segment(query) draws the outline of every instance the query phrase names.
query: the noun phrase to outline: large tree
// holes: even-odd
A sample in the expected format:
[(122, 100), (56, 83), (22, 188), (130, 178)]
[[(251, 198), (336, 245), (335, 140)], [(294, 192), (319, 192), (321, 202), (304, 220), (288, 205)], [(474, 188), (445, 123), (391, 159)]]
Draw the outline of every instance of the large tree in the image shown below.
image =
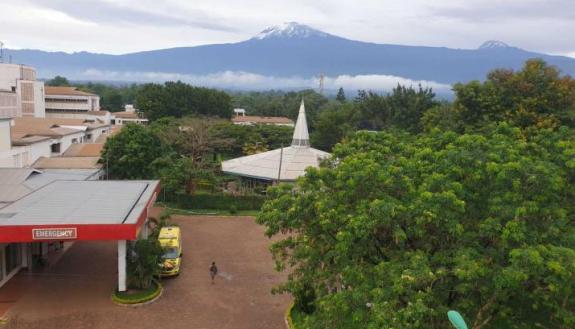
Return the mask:
[(159, 137), (154, 134), (149, 128), (141, 125), (130, 124), (123, 127), (121, 131), (116, 135), (108, 138), (104, 146), (100, 162), (102, 163), (110, 178), (119, 179), (148, 179), (155, 176), (155, 172), (152, 163), (157, 159), (163, 156), (169, 151), (169, 147), (162, 143)]
[(152, 121), (160, 118), (169, 116), (178, 118), (186, 116), (217, 116), (223, 118), (230, 118), (232, 114), (232, 105), (230, 96), (226, 93), (218, 90), (200, 87), (196, 87), (179, 81), (175, 82), (167, 82), (163, 84), (147, 84), (142, 86), (138, 91), (136, 98), (136, 105), (145, 112), (146, 116)]
[(445, 316), (448, 309), (457, 309), (466, 317), (472, 329), (531, 328), (565, 329), (575, 327), (575, 189), (575, 138), (569, 129), (543, 130), (526, 138), (519, 129), (504, 124), (490, 133), (481, 135), (434, 132), (417, 137), (401, 133), (359, 133), (352, 139), (335, 147), (332, 162), (322, 169), (308, 169), (307, 174), (294, 185), (281, 185), (271, 188), (257, 221), (266, 226), (268, 236), (278, 238), (271, 248), (279, 269), (289, 268), (288, 281), (277, 290), (294, 293), (300, 311), (313, 312), (307, 317), (305, 328), (374, 328), (437, 329), (450, 327)]
[(486, 82), (473, 81), (466, 84), (456, 84), (454, 88), (456, 99), (454, 105), (464, 123), (471, 128), (479, 128), (487, 122), (495, 122), (506, 121), (523, 128), (532, 127), (556, 127), (562, 125), (575, 127), (575, 80), (569, 76), (561, 75), (557, 68), (547, 65), (543, 60), (536, 59), (527, 61), (522, 69), (518, 71), (503, 69), (494, 70), (487, 77)]

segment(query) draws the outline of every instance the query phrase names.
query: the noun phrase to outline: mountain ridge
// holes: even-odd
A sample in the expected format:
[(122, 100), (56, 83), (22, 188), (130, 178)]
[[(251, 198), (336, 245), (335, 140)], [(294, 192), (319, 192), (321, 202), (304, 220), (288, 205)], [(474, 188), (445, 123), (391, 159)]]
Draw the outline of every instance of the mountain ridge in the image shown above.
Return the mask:
[(340, 76), (377, 75), (394, 76), (419, 81), (433, 81), (446, 84), (484, 79), (487, 73), (496, 68), (519, 69), (527, 59), (538, 57), (559, 68), (566, 74), (575, 75), (575, 59), (531, 52), (493, 40), (487, 41), (477, 49), (455, 49), (442, 47), (411, 46), (388, 44), (381, 44), (352, 40), (333, 35), (295, 22), (290, 22), (267, 28), (252, 38), (239, 42), (143, 51), (119, 55), (99, 54), (86, 52), (68, 53), (31, 50), (9, 50), (15, 61), (36, 67), (40, 77), (49, 78), (56, 75), (63, 75), (75, 80), (118, 80), (132, 77), (136, 81), (162, 80), (165, 76), (185, 79), (186, 76), (202, 76), (224, 72), (242, 72), (271, 77), (300, 77), (307, 78), (317, 76), (321, 73), (334, 77)]

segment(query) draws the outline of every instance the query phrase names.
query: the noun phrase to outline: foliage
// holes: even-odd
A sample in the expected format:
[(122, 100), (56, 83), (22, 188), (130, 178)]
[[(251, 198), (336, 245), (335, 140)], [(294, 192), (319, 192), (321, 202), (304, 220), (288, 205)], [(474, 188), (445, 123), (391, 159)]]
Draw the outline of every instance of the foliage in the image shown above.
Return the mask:
[(71, 85), (67, 78), (57, 75), (52, 79), (45, 81), (45, 85), (48, 86), (64, 86), (66, 87), (71, 86)]
[(156, 135), (150, 132), (149, 128), (141, 125), (128, 124), (117, 134), (107, 139), (102, 152), (101, 161), (110, 177), (116, 179), (148, 179), (154, 177), (154, 172), (153, 161), (163, 156), (169, 150)]
[(115, 112), (124, 111), (124, 105), (129, 104), (134, 104), (135, 98), (141, 87), (137, 84), (121, 85), (112, 85), (100, 83), (87, 82), (89, 83), (82, 84), (74, 83), (79, 89), (96, 94), (100, 96), (100, 105), (103, 110), (107, 110), (111, 112)]
[(460, 114), (460, 118), (466, 125), (476, 128), (483, 126), (487, 122), (498, 122), (505, 121), (522, 128), (532, 127), (555, 128), (561, 125), (575, 127), (575, 80), (568, 76), (562, 76), (556, 67), (549, 66), (542, 60), (536, 59), (527, 61), (522, 70), (515, 72), (511, 70), (501, 69), (493, 71), (489, 74), (485, 82), (474, 81), (466, 84), (456, 84), (454, 88), (456, 99), (454, 106)]
[(353, 132), (357, 129), (357, 119), (353, 104), (349, 103), (342, 104), (340, 103), (330, 103), (319, 115), (316, 122), (315, 129), (311, 135), (311, 144), (316, 148), (323, 150), (330, 151), (334, 145)]
[(340, 87), (337, 93), (336, 98), (337, 101), (342, 103), (346, 102), (346, 98), (345, 94), (344, 89)]
[(264, 197), (259, 195), (240, 196), (236, 196), (224, 194), (215, 194), (199, 192), (193, 195), (181, 194), (176, 196), (174, 201), (179, 208), (188, 209), (203, 209), (226, 210), (230, 210), (232, 206), (236, 208), (236, 210), (259, 210), (264, 201)]
[(373, 133), (362, 132), (334, 149), (334, 160), (324, 168), (311, 170), (293, 186), (284, 184), (270, 188), (267, 201), (256, 221), (266, 226), (267, 236), (280, 238), (271, 248), (279, 270), (290, 268), (289, 280), (276, 290), (295, 293), (305, 285), (312, 287), (316, 296), (314, 313), (306, 319), (306, 328), (447, 328), (446, 311), (455, 307), (469, 320), (472, 328), (571, 328), (575, 326), (575, 229), (574, 225), (575, 139), (573, 132), (564, 128), (557, 131), (543, 130), (526, 137), (516, 128), (502, 124), (484, 135), (433, 131), (428, 135), (414, 136), (399, 132)]
[(214, 151), (219, 154), (223, 154), (226, 157), (236, 157), (244, 155), (257, 153), (265, 150), (276, 149), (282, 146), (286, 146), (291, 144), (293, 132), (293, 128), (285, 126), (265, 125), (248, 126), (242, 125), (235, 125), (229, 122), (214, 125), (210, 129), (210, 139), (214, 146)]
[(403, 129), (413, 133), (417, 133), (423, 131), (420, 122), (423, 115), (426, 111), (438, 105), (433, 92), (430, 88), (422, 88), (420, 85), (417, 90), (411, 87), (407, 87), (398, 85), (389, 95), (380, 95), (373, 92), (359, 91), (355, 101), (358, 112), (359, 122), (359, 128), (370, 130), (380, 130), (393, 127)]
[(223, 118), (230, 118), (232, 114), (231, 98), (227, 93), (213, 89), (197, 87), (179, 81), (175, 82), (167, 82), (163, 84), (148, 84), (142, 85), (136, 97), (135, 103), (146, 115), (146, 117), (152, 121), (165, 117), (171, 117), (180, 118), (186, 116), (200, 115), (209, 116), (215, 116)]
[(147, 289), (153, 284), (153, 279), (159, 275), (160, 267), (157, 265), (160, 264), (163, 251), (156, 236), (152, 235), (146, 239), (139, 239), (133, 242), (128, 245), (127, 262), (127, 272), (128, 286), (137, 289)]

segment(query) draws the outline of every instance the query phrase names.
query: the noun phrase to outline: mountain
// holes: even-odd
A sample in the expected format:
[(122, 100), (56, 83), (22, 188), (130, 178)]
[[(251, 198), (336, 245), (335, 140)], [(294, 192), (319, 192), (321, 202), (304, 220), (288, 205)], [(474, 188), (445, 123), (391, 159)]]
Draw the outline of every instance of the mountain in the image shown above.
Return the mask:
[(326, 33), (307, 26), (292, 22), (266, 29), (251, 39), (235, 43), (207, 45), (156, 50), (119, 55), (111, 55), (82, 52), (77, 53), (49, 52), (34, 50), (9, 50), (14, 62), (27, 64), (37, 68), (40, 77), (48, 78), (58, 74), (72, 79), (127, 80), (135, 81), (173, 79), (184, 79), (188, 76), (208, 76), (224, 72), (241, 72), (278, 78), (310, 78), (324, 72), (327, 77), (367, 75), (390, 75), (418, 81), (424, 80), (447, 84), (485, 78), (486, 73), (495, 68), (519, 69), (527, 59), (538, 57), (559, 68), (565, 73), (575, 76), (575, 58), (546, 55), (509, 46), (500, 41), (488, 41), (477, 49), (453, 49), (441, 47), (408, 46), (388, 44), (380, 44), (351, 40)]

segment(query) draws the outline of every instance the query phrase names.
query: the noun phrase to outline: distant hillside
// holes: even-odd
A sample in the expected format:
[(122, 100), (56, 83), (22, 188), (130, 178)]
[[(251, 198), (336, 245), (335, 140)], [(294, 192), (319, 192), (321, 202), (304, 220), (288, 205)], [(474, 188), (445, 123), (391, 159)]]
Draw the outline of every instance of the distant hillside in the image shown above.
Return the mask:
[(14, 62), (36, 66), (41, 77), (51, 77), (58, 74), (73, 79), (127, 80), (153, 80), (176, 79), (186, 75), (201, 76), (229, 71), (276, 77), (296, 77), (309, 78), (322, 72), (327, 76), (334, 77), (342, 75), (390, 75), (415, 80), (425, 80), (448, 84), (484, 78), (487, 72), (495, 68), (520, 68), (526, 59), (538, 57), (559, 68), (565, 73), (575, 76), (575, 59), (536, 53), (509, 46), (499, 41), (489, 41), (477, 49), (471, 50), (369, 43), (351, 40), (325, 33), (297, 23), (288, 23), (281, 26), (268, 28), (254, 38), (236, 43), (165, 49), (119, 55), (96, 54), (84, 52), (69, 54), (61, 52), (47, 52), (36, 50), (9, 50)]

